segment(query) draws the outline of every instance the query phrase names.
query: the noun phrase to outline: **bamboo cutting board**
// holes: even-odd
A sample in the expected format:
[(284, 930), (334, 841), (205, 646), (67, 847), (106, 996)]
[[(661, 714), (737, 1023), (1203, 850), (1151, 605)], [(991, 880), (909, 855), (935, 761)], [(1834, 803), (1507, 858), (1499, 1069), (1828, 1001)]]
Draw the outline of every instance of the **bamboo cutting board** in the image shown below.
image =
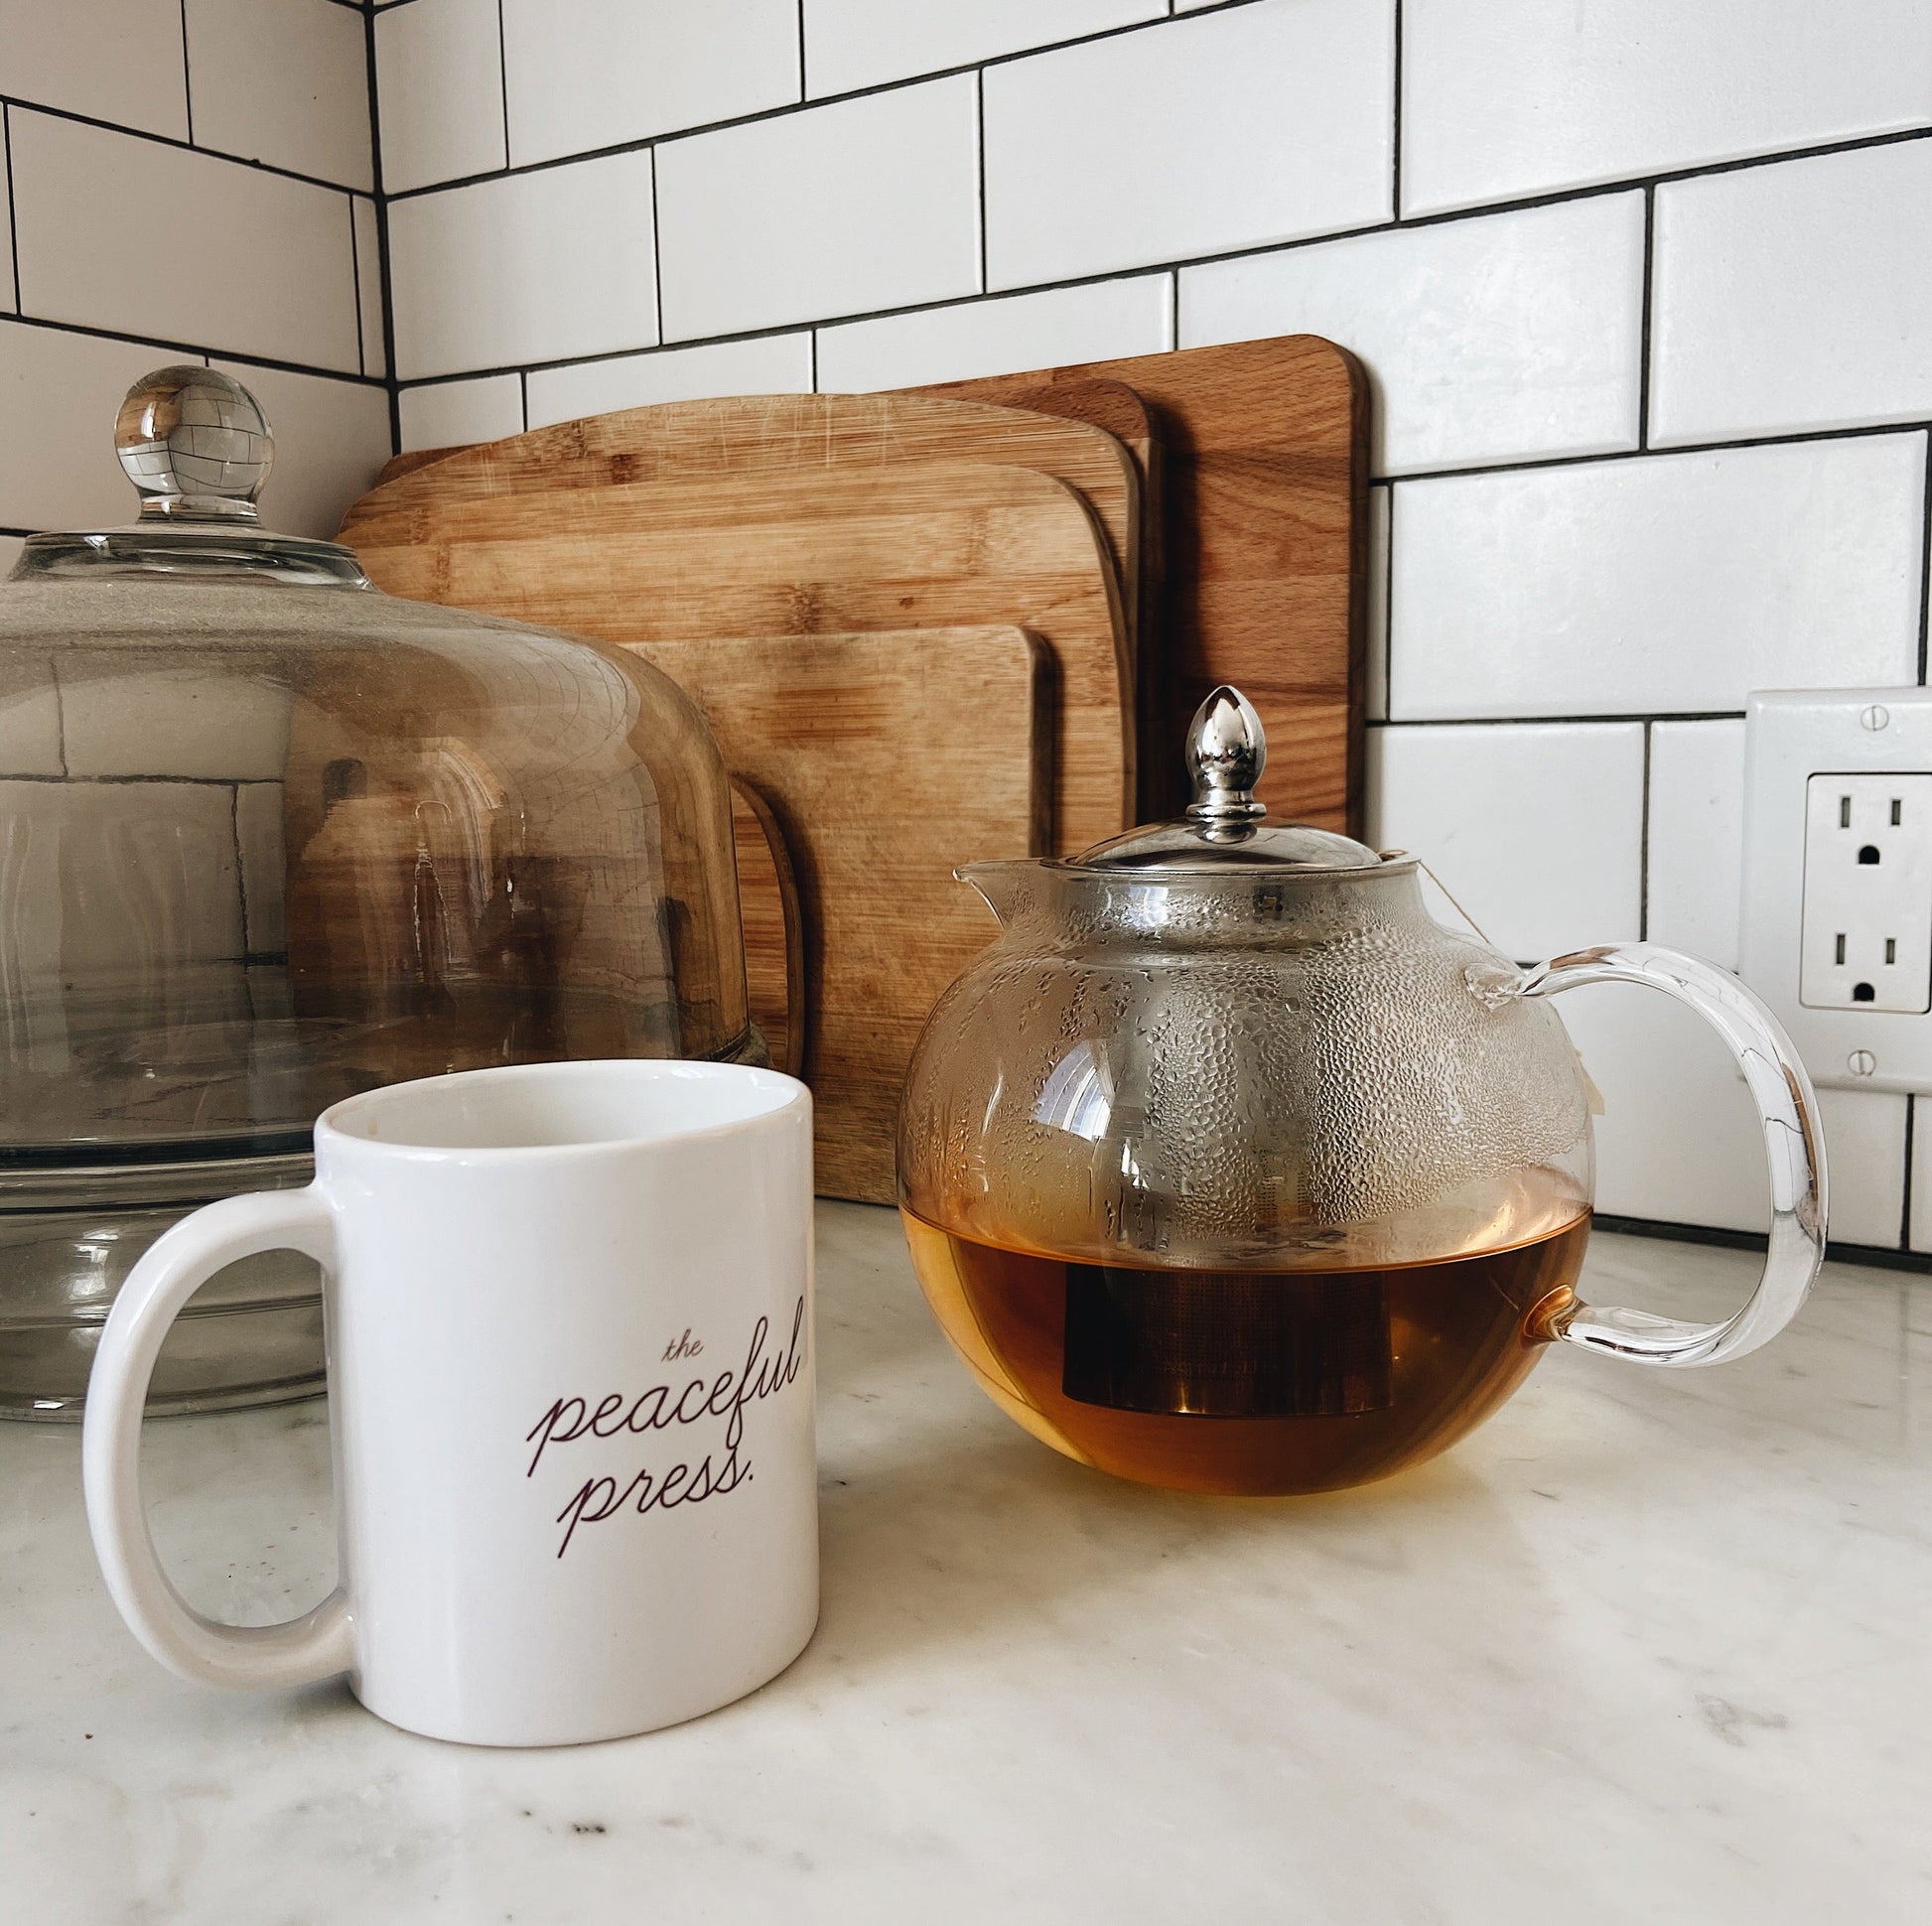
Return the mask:
[(1050, 790), (1048, 680), (1040, 644), (1016, 626), (981, 626), (933, 630), (667, 641), (635, 646), (705, 710), (740, 793), (756, 791), (776, 818), (791, 862), (805, 933), (804, 1023), (808, 1041), (803, 1070), (814, 1091), (817, 1188), (824, 1194), (877, 1202), (894, 1201), (894, 1135), (897, 1104), (911, 1050), (931, 1005), (989, 940), (984, 903), (951, 876), (959, 862), (1042, 853), (1044, 801)]
[(1124, 358), (921, 388), (915, 393), (1043, 409), (1079, 405), (1073, 393), (1101, 380), (1126, 383), (1150, 406), (1164, 457), (1165, 553), (1161, 604), (1142, 613), (1154, 689), (1141, 749), (1143, 816), (1170, 815), (1180, 801), (1183, 730), (1197, 703), (1219, 681), (1235, 682), (1256, 705), (1267, 729), (1270, 754), (1261, 796), (1284, 815), (1354, 834), (1361, 828), (1367, 567), (1367, 386), (1355, 357), (1319, 337), (1298, 336)]
[(696, 482), (764, 475), (800, 476), (940, 462), (1009, 464), (1054, 477), (1082, 495), (1104, 530), (1122, 593), (1129, 668), (1135, 664), (1135, 611), (1141, 579), (1141, 466), (1110, 428), (1148, 434), (1147, 411), (1116, 383), (1074, 398), (1080, 414), (1041, 414), (972, 402), (897, 395), (767, 395), (659, 404), (567, 422), (455, 452), (379, 482), (354, 511), (386, 512), (428, 502), (441, 510), (457, 503), (647, 482)]
[[(1113, 566), (1093, 514), (1065, 483), (1024, 468), (912, 463), (887, 468), (685, 482), (621, 483), (478, 500), (358, 503), (342, 530), (378, 586), (405, 597), (443, 602), (627, 643), (722, 635), (784, 635), (1000, 623), (1027, 627), (1046, 646), (1054, 688), (1054, 786), (1049, 848), (1076, 852), (1130, 824), (1134, 781), (1132, 700)], [(878, 774), (919, 793), (918, 765), (900, 760)], [(971, 745), (979, 726), (969, 710), (940, 719)], [(430, 480), (451, 464), (438, 464), (407, 480)]]

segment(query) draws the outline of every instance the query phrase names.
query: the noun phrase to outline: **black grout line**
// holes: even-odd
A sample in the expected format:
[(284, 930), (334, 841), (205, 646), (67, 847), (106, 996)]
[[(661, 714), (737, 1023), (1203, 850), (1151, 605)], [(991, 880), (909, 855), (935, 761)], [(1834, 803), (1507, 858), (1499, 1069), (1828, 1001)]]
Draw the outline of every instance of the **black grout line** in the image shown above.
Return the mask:
[(988, 233), (984, 71), (975, 72), (975, 136), (977, 183), (979, 293), (984, 297), (989, 291), (988, 256)]
[(503, 0), (497, 0), (497, 31), (499, 62), (499, 87), (505, 172), (510, 171), (510, 131), (508, 110), (506, 34), (503, 15)]
[(183, 62), (184, 105), (188, 144), (193, 146), (195, 142), (193, 108), (193, 87), (192, 69), (189, 57), (188, 0), (181, 0), (179, 8), (182, 40)]
[(808, 341), (810, 391), (815, 394), (819, 392), (818, 330), (814, 328), (808, 332)]
[(1655, 250), (1654, 238), (1655, 187), (1644, 188), (1643, 254), (1640, 295), (1637, 417), (1637, 449), (1642, 452), (1649, 449), (1652, 343), (1652, 303)]
[(11, 148), (11, 107), (0, 107), (0, 142), (4, 142), (4, 152), (7, 175), (7, 203), (14, 312), (17, 316), (22, 306), (18, 237), (19, 226), (18, 210), (15, 205)]
[(1399, 221), (1402, 215), (1401, 178), (1403, 121), (1403, 49), (1404, 33), (1403, 0), (1393, 0), (1391, 192), (1392, 219)]
[(1384, 558), (1383, 636), (1383, 718), (1378, 720), (1386, 721), (1393, 709), (1393, 637), (1395, 622), (1394, 580), (1396, 495), (1394, 487), (1387, 488), (1385, 507), (1386, 534)]
[(528, 374), (525, 370), (519, 374), (519, 404), (523, 429), (526, 433), (530, 428), (529, 405)]
[(1712, 709), (1662, 712), (1632, 711), (1597, 712), (1583, 714), (1528, 714), (1499, 717), (1436, 717), (1412, 718), (1395, 716), (1367, 720), (1369, 728), (1398, 729), (1540, 727), (1563, 725), (1642, 725), (1745, 720), (1745, 710)]
[(1928, 653), (1928, 625), (1932, 620), (1932, 435), (1928, 435), (1925, 472), (1922, 482), (1922, 497), (1925, 515), (1919, 582), (1920, 610), (1917, 680), (1922, 687), (1927, 681)]
[(809, 98), (807, 71), (807, 50), (805, 8), (807, 0), (797, 0), (796, 16), (797, 27), (798, 82), (799, 104), (805, 103)]
[(385, 372), (383, 378), (389, 401), (390, 444), (392, 454), (401, 452), (400, 402), (401, 386), (397, 365), (388, 227), (388, 199), (384, 192), (378, 85), (378, 68), (374, 8), (365, 14), (364, 36), (374, 218)]
[(115, 134), (132, 140), (216, 160), (238, 169), (288, 180), (342, 195), (359, 191), (338, 182), (283, 166), (148, 130), (127, 127), (108, 120), (16, 95), (0, 94), (1, 103), (43, 116)]
[(661, 228), (659, 213), (659, 172), (653, 148), (650, 159), (649, 176), (654, 316), (654, 325), (658, 340), (655, 347), (662, 348), (664, 333), (664, 315)]
[(1170, 348), (1177, 350), (1181, 345), (1181, 277), (1178, 270), (1170, 270), (1168, 274), (1169, 290)]
[(356, 217), (354, 197), (350, 197), (348, 207), (351, 277), (358, 344), (358, 368), (363, 378), (367, 380), (369, 358), (361, 291), (361, 269), (359, 239), (359, 224)]
[(1916, 1096), (1907, 1095), (1904, 1140), (1904, 1168), (1901, 1206), (1899, 1244), (1900, 1250), (1909, 1250), (1911, 1242), (1914, 1138), (1916, 1118)]
[(1653, 744), (1653, 721), (1647, 720), (1643, 724), (1639, 855), (1639, 911), (1638, 934), (1640, 941), (1649, 941), (1649, 908), (1651, 801)]

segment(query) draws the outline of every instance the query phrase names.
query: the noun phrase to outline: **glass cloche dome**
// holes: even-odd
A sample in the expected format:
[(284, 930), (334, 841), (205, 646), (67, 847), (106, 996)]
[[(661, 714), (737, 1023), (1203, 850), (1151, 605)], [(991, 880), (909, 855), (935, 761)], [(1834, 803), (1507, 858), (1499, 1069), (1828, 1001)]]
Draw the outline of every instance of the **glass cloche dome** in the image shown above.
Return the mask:
[[(749, 1020), (726, 772), (700, 711), (644, 661), (577, 638), (377, 593), (345, 547), (264, 532), (252, 503), (268, 474), (273, 439), (252, 394), (208, 367), (180, 365), (151, 374), (126, 396), (116, 429), (121, 462), (143, 498), (138, 523), (106, 531), (33, 535), (0, 595), (0, 1415), (76, 1416), (99, 1324), (131, 1264), (162, 1229), (198, 1203), (232, 1192), (308, 1180), (311, 1120), (346, 1093), (442, 1070), (550, 1058), (631, 1056), (765, 1060)], [(303, 1259), (275, 1254), (239, 1264), (207, 1286), (162, 1358), (153, 1410), (267, 1402), (321, 1386), (318, 1279)]]

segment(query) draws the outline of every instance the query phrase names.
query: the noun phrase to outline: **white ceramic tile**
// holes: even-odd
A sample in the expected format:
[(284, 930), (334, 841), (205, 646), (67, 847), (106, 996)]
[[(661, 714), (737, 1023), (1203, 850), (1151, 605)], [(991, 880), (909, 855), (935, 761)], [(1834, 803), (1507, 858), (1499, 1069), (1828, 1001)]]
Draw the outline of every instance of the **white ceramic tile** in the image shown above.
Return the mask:
[(257, 954), (278, 952), (286, 947), (285, 906), (286, 858), (283, 787), (280, 781), (245, 782), (236, 789), (235, 827), (240, 856), (247, 950)]
[(24, 314), (352, 372), (360, 371), (351, 217), (347, 195), (241, 164), (28, 110), (10, 113), (16, 238)]
[(373, 201), (356, 197), (352, 206), (362, 369), (365, 375), (379, 379), (387, 375), (382, 294), (382, 268), (376, 210)]
[(1173, 277), (1163, 274), (1107, 281), (844, 324), (818, 330), (819, 385), (824, 392), (855, 392), (976, 377), (1170, 349), (1172, 345)]
[(1554, 1000), (1605, 1108), (1594, 1121), (1598, 1210), (1662, 1222), (1755, 1231), (1767, 1229), (1769, 1206), (1761, 1134), (1745, 1087), (1723, 1041), (1692, 1010), (1639, 985), (1603, 984), (1575, 989)]
[(987, 260), (991, 287), (1021, 286), (1280, 241), (1387, 220), (1391, 216), (1393, 9), (1388, 0), (1261, 0), (1256, 4), (1152, 27), (985, 70)]
[(362, 18), (332, 0), (185, 0), (194, 136), (196, 144), (361, 189), (373, 186), (365, 36)]
[(951, 298), (979, 290), (975, 80), (964, 74), (666, 143), (656, 149), (665, 340), (690, 339)]
[(944, 69), (1167, 16), (1167, 0), (803, 0), (807, 89), (815, 97)]
[(1891, 1249), (1899, 1249), (1904, 1205), (1906, 1097), (1892, 1093), (1825, 1089), (1817, 1092), (1830, 1171), (1830, 1237), (1835, 1241)]
[(1932, 1253), (1932, 1103), (1928, 1103), (1927, 1109), (1915, 1113), (1911, 1163), (1910, 1246), (1915, 1251)]
[[(7, 193), (0, 200), (0, 311), (12, 313), (17, 311), (13, 267), (12, 202), (11, 181), (7, 178)], [(11, 109), (0, 109), (0, 120)]]
[(1916, 681), (1925, 450), (1922, 436), (1905, 435), (1646, 458), (1397, 483), (1390, 713), (1401, 718), (1556, 715), (1742, 709), (1751, 689)]
[(653, 263), (651, 151), (639, 150), (395, 202), (388, 210), (396, 366), (401, 378), (606, 353), (651, 345), (658, 340)]
[(25, 916), (0, 934), (10, 973), (22, 963), (61, 973), (68, 984), (93, 971), (143, 966), (157, 951), (180, 959), (204, 961), (236, 957), (243, 941), (231, 788), (217, 783), (68, 783), (0, 781), (0, 804), (11, 830), (0, 859), (0, 891)]
[[(63, 769), (60, 708), (52, 658), (33, 659), (14, 652), (0, 669), (0, 776), (59, 775)], [(9, 541), (7, 545), (17, 556), (18, 542)]]
[(1373, 721), (1387, 716), (1388, 680), (1388, 575), (1390, 564), (1392, 489), (1386, 484), (1376, 484), (1369, 490), (1369, 523), (1370, 545), (1366, 628), (1367, 673), (1366, 716)]
[(796, 333), (538, 369), (527, 375), (529, 424), (533, 428), (589, 415), (670, 401), (764, 393), (810, 393), (812, 386), (812, 350), (809, 333)]
[(1372, 468), (1388, 475), (1537, 457), (1608, 452), (1637, 446), (1644, 225), (1643, 197), (1633, 192), (1484, 217), (1373, 234), (1187, 268), (1180, 273), (1180, 345), (1187, 346), (1308, 332), (1342, 342), (1364, 360), (1374, 389)]
[(166, 0), (0, 0), (0, 93), (182, 140), (189, 136), (181, 10)]
[(221, 780), (280, 778), (288, 757), (290, 698), (286, 690), (252, 674), (200, 674), (179, 670), (133, 673), (124, 661), (107, 662), (86, 654), (62, 660), (62, 715), (67, 773), (78, 777), (156, 777)]
[(381, 12), (376, 16), (377, 101), (384, 192), (394, 194), (434, 183), (501, 169), (507, 162), (498, 0), (411, 0), (410, 4)]
[(1744, 722), (1658, 723), (1651, 728), (1646, 929), (1647, 939), (1689, 951), (1732, 970), (1737, 964), (1743, 807)]
[(1922, 124), (1932, 118), (1932, 9), (1910, 0), (1588, 0), (1588, 4), (1552, 4), (1552, 0), (1414, 0), (1404, 10), (1403, 197), (1405, 214), (1472, 205)]
[(1497, 947), (1525, 962), (1586, 945), (1636, 938), (1639, 925), (1643, 744), (1640, 724), (1380, 728), (1369, 733), (1369, 839), (1379, 848), (1406, 848), (1427, 862), (1446, 890)]
[(577, 154), (781, 106), (800, 99), (797, 0), (703, 0), (703, 5), (638, 4), (638, 0), (502, 0), (510, 161), (513, 165)]
[(312, 376), (217, 359), (213, 364), (245, 383), (259, 399), (275, 433), (276, 460), (260, 503), (263, 521), (280, 531), (333, 540), (346, 508), (369, 487), (392, 452), (387, 391), (373, 384)]
[(4, 579), (17, 563), (24, 547), (24, 539), (16, 536), (0, 536), (0, 579)]
[(403, 389), (399, 401), (401, 450), (405, 451), (458, 446), (497, 439), (523, 431), (524, 425), (521, 381), (515, 373), (440, 383)]
[(112, 526), (134, 518), (135, 495), (114, 456), (114, 421), (123, 395), (143, 374), (178, 357), (153, 346), (0, 321), (0, 526), (22, 529)]
[(1932, 415), (1932, 142), (1916, 141), (1663, 185), (1656, 193), (1656, 252), (1652, 317), (1651, 439), (1663, 443), (1874, 423)]

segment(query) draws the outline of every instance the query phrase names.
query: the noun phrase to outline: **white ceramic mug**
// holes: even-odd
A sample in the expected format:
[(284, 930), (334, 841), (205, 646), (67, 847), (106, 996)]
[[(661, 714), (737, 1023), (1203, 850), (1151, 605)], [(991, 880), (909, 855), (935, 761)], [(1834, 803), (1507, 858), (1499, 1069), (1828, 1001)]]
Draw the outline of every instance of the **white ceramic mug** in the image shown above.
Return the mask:
[[(347, 1671), (356, 1697), (391, 1723), (436, 1737), (490, 1744), (562, 1744), (630, 1734), (699, 1716), (759, 1687), (798, 1656), (815, 1626), (818, 1589), (812, 1335), (811, 1096), (781, 1073), (715, 1063), (618, 1060), (493, 1068), (393, 1086), (339, 1103), (318, 1120), (314, 1185), (217, 1201), (166, 1232), (130, 1275), (104, 1328), (87, 1396), (83, 1449), (88, 1518), (110, 1591), (131, 1628), (157, 1659), (188, 1678), (231, 1686), (284, 1686)], [(340, 1556), (339, 1586), (305, 1617), (260, 1629), (219, 1625), (189, 1608), (159, 1566), (142, 1510), (137, 1456), (145, 1389), (169, 1322), (213, 1270), (278, 1247), (306, 1251), (323, 1265)]]

